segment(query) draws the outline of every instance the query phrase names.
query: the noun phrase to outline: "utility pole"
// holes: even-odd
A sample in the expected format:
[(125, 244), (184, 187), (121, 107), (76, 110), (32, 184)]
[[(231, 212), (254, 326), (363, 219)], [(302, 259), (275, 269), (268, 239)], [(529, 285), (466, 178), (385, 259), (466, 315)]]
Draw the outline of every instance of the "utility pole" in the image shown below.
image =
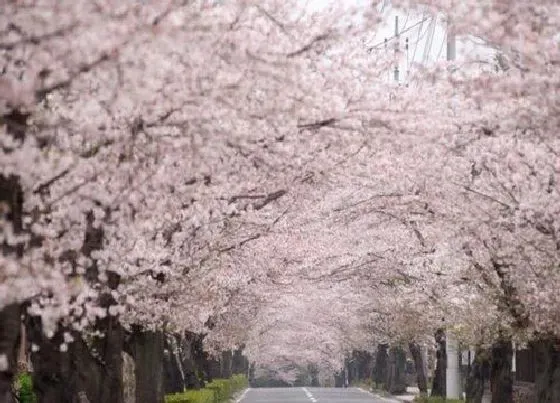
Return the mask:
[(455, 34), (453, 30), (452, 24), (450, 20), (448, 20), (447, 25), (447, 61), (451, 61), (455, 60), (456, 56), (456, 41)]
[[(461, 367), (461, 357), (460, 346), (454, 336), (449, 332), (447, 332), (446, 339), (447, 358), (446, 379), (446, 397), (448, 398), (459, 399), (463, 397)], [(455, 60), (456, 57), (455, 36), (450, 18), (448, 16), (447, 27), (447, 33), (446, 37), (447, 47), (447, 56), (446, 58), (448, 62)]]
[(400, 40), (399, 34), (399, 30), (398, 15), (396, 15), (395, 18), (395, 57), (396, 63), (394, 73), (394, 78), (396, 83), (400, 82), (399, 81), (399, 54), (398, 56)]
[[(458, 399), (463, 397), (462, 382), (460, 361), (461, 356), (459, 344), (453, 336), (448, 331), (446, 347), (447, 351), (446, 386), (446, 397), (449, 398)], [(447, 50), (446, 54), (446, 58), (448, 62), (454, 61), (456, 57), (456, 40), (451, 21), (448, 16), (447, 26), (446, 45)]]
[(458, 399), (462, 398), (462, 381), (460, 363), (460, 355), (459, 344), (450, 331), (446, 331), (446, 355), (447, 359), (446, 374), (446, 398)]

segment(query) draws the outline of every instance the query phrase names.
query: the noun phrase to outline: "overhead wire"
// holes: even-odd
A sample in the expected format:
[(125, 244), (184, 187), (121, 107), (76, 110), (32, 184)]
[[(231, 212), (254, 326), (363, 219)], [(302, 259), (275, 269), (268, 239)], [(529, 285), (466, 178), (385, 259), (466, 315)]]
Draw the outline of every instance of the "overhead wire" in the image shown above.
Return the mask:
[[(398, 37), (394, 35), (388, 38), (387, 38), (373, 46), (372, 46), (367, 50), (370, 52), (374, 50), (378, 50), (381, 46), (383, 46), (390, 41)], [(429, 19), (429, 17), (425, 17), (427, 18), (424, 18), (420, 21), (412, 25), (408, 28), (400, 32), (399, 31), (399, 36), (406, 32), (407, 32), (413, 29), (424, 22)]]
[[(414, 63), (415, 58), (418, 46), (419, 43), (421, 39), (421, 35), (423, 26), (423, 22), (422, 21), (418, 30), (417, 39), (415, 43), (414, 50), (412, 57), (412, 62)], [(422, 14), (422, 19), (426, 18), (425, 17), (425, 13)], [(427, 30), (426, 31), (427, 33)], [(423, 38), (423, 35), (422, 36)]]
[(407, 31), (406, 30), (406, 26), (408, 22), (410, 11), (407, 11), (407, 12), (406, 16), (405, 21), (402, 27), (402, 31), (399, 32), (399, 35), (403, 32)]
[(432, 46), (433, 42), (433, 38), (435, 29), (436, 21), (437, 17), (432, 17), (428, 28), (429, 32), (424, 51), (423, 58), (423, 62), (426, 63), (428, 59)]
[(446, 28), (446, 31), (444, 35), (444, 37), (441, 44), (440, 49), (437, 55), (436, 60), (440, 60), (439, 59), (443, 50), (444, 44), (446, 43), (447, 39), (448, 32)]

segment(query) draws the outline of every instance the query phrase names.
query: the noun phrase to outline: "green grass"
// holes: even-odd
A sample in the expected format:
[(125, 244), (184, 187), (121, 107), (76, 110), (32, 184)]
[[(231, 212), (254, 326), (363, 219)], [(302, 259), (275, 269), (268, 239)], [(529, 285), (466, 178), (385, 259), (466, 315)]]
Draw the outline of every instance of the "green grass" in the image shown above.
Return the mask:
[(165, 403), (220, 403), (227, 402), (233, 394), (247, 387), (248, 383), (246, 377), (242, 375), (235, 375), (231, 378), (227, 379), (217, 379), (207, 384), (205, 388), (198, 390), (188, 390), (184, 392), (167, 395), (165, 398)]
[(464, 403), (464, 400), (456, 399), (446, 399), (442, 397), (425, 397), (419, 396), (415, 398), (414, 402), (417, 403)]
[(36, 403), (37, 401), (33, 388), (32, 378), (30, 374), (26, 373), (21, 373), (17, 375), (16, 383), (16, 387), (18, 399), (19, 403)]
[(202, 389), (200, 390), (191, 390), (181, 393), (172, 394), (165, 397), (165, 403), (215, 403), (215, 395), (213, 390)]

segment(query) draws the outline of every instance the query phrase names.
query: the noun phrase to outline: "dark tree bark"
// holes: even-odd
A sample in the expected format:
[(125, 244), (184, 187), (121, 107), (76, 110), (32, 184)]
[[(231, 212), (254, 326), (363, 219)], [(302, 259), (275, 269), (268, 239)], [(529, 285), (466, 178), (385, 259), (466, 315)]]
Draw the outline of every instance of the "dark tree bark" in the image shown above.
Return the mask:
[(189, 389), (201, 389), (201, 384), (198, 374), (198, 370), (196, 364), (193, 351), (194, 345), (195, 334), (187, 331), (181, 341), (181, 361), (184, 373), (185, 381), (185, 387)]
[(33, 368), (33, 382), (39, 403), (72, 403), (79, 402), (82, 397), (86, 397), (90, 403), (123, 402), (122, 367), (122, 358), (123, 330), (115, 318), (107, 318), (104, 338), (93, 338), (88, 345), (78, 332), (69, 332), (75, 340), (68, 345), (68, 351), (60, 352), (60, 346), (63, 341), (63, 333), (65, 329), (59, 329), (51, 339), (44, 336), (40, 318), (29, 318), (27, 325), (30, 341), (41, 347), (38, 352), (32, 352), (31, 357)]
[(533, 343), (536, 354), (536, 395), (538, 403), (553, 403), (560, 402), (560, 339), (555, 337), (544, 337)]
[(207, 372), (208, 376), (207, 378), (208, 382), (210, 382), (214, 379), (219, 379), (221, 376), (221, 364), (219, 359), (215, 357), (210, 357), (209, 355), (207, 359), (208, 361), (209, 371)]
[(98, 390), (99, 402), (111, 402), (120, 403), (124, 402), (122, 368), (123, 362), (122, 358), (124, 339), (124, 331), (116, 317), (112, 317), (104, 319), (108, 322), (100, 328), (105, 329), (105, 337), (101, 339), (96, 339), (94, 345), (97, 346), (96, 350), (102, 352), (104, 359), (103, 371), (101, 377), (101, 382), (97, 386)]
[(348, 358), (346, 358), (344, 362), (345, 372), (347, 378), (346, 380), (347, 382), (347, 386), (352, 385), (356, 378), (357, 378), (356, 369), (356, 362)]
[(417, 384), (419, 389), (422, 394), (427, 394), (427, 377), (425, 371), (425, 365), (421, 350), (419, 345), (412, 341), (409, 345), (409, 349), (414, 361), (417, 378)]
[(204, 387), (206, 381), (211, 382), (212, 379), (210, 375), (210, 365), (208, 355), (203, 348), (203, 342), (204, 336), (200, 334), (192, 334), (192, 347), (191, 349), (193, 361), (194, 361), (198, 379), (200, 384), (200, 387)]
[(318, 377), (319, 373), (318, 367), (316, 365), (312, 364), (308, 364), (307, 370), (310, 378), (310, 386), (313, 387), (318, 387), (320, 386)]
[[(21, 321), (21, 307), (16, 303), (3, 308), (0, 312), (0, 357), (5, 357), (7, 368), (0, 368), (0, 403), (9, 403), (13, 401), (11, 390), (13, 381), (17, 368), (17, 353)], [(11, 224), (14, 234), (21, 234), (23, 230), (23, 193), (17, 177), (13, 176), (6, 177), (0, 174), (0, 214), (5, 216)], [(9, 133), (16, 137), (24, 137), (24, 131), (17, 133), (18, 128), (25, 128), (28, 116), (15, 111), (5, 117)], [(3, 255), (18, 259), (23, 256), (24, 244), (20, 243), (13, 245), (5, 241), (0, 244), (0, 250)]]
[(243, 355), (243, 347), (240, 347), (234, 351), (232, 359), (232, 374), (247, 374), (247, 363), (246, 359)]
[(179, 349), (180, 349), (180, 337), (173, 334), (165, 334), (164, 343), (164, 389), (166, 394), (171, 393), (182, 392), (185, 387), (184, 372), (182, 366)]
[(249, 382), (252, 384), (254, 382), (255, 378), (255, 364), (256, 363), (252, 362), (249, 365), (248, 372), (248, 376)]
[(378, 387), (386, 382), (388, 370), (388, 344), (378, 344), (377, 349), (375, 365), (375, 371), (374, 380), (377, 386)]
[(500, 339), (493, 344), (491, 350), (491, 379), (492, 403), (513, 403), (513, 379), (511, 370), (512, 354), (512, 344), (510, 338)]
[(446, 371), (447, 367), (446, 344), (445, 334), (444, 330), (440, 328), (436, 331), (435, 335), (435, 339), (437, 347), (436, 356), (436, 369), (435, 369), (433, 382), (431, 395), (445, 397), (446, 395)]
[(372, 375), (372, 367), (373, 357), (369, 352), (360, 350), (354, 350), (352, 353), (352, 362), (350, 366), (351, 370), (350, 371), (352, 379), (363, 381), (370, 379)]
[(385, 388), (390, 394), (397, 394), (406, 392), (406, 375), (405, 371), (406, 363), (406, 355), (404, 351), (401, 347), (391, 347), (389, 351), (389, 358), (388, 373)]
[(363, 379), (366, 380), (372, 380), (374, 375), (375, 366), (375, 362), (374, 357), (371, 352), (366, 352), (365, 361), (363, 364)]
[(344, 376), (343, 372), (335, 372), (334, 374), (335, 388), (342, 388), (344, 385)]
[(39, 403), (71, 403), (78, 402), (80, 394), (85, 394), (90, 401), (97, 402), (94, 398), (96, 387), (91, 385), (99, 385), (101, 378), (100, 362), (90, 353), (89, 349), (78, 333), (72, 333), (75, 341), (68, 346), (68, 351), (62, 353), (59, 348), (63, 342), (63, 329), (61, 329), (50, 339), (44, 335), (40, 318), (31, 318), (28, 322), (29, 334), (32, 342), (40, 347), (40, 350), (31, 354), (31, 359), (33, 367), (33, 384)]
[[(92, 329), (102, 332), (103, 337), (92, 336), (85, 339), (78, 333), (60, 327), (51, 340), (44, 336), (40, 318), (28, 318), (27, 323), (30, 342), (39, 346), (40, 350), (32, 354), (34, 386), (40, 403), (74, 403), (86, 398), (91, 403), (115, 402), (120, 403), (124, 402), (122, 371), (122, 355), (124, 344), (124, 330), (121, 326), (117, 317), (109, 315), (97, 320)], [(84, 255), (89, 257), (94, 250), (101, 250), (103, 241), (103, 229), (93, 227), (93, 213), (86, 214), (87, 226), (81, 250)], [(96, 260), (86, 270), (86, 279), (93, 284), (98, 283), (98, 270)], [(106, 309), (116, 302), (109, 292), (99, 295), (99, 306)], [(108, 278), (107, 286), (114, 291), (118, 286), (121, 277), (112, 272), (107, 272)], [(68, 351), (60, 351), (60, 347), (64, 340), (63, 332), (69, 332), (75, 340), (67, 345)], [(75, 264), (76, 254), (73, 250), (62, 254), (61, 259)]]
[(21, 309), (19, 304), (13, 304), (5, 307), (0, 312), (0, 356), (5, 356), (7, 367), (0, 370), (0, 403), (11, 403), (14, 401), (12, 397), (12, 385), (17, 368), (17, 352), (21, 321), (20, 317), (21, 313)]
[(489, 365), (488, 352), (478, 348), (476, 350), (474, 359), (467, 376), (466, 387), (466, 399), (467, 403), (481, 403), (484, 392), (485, 377), (487, 376), (487, 369)]
[(137, 328), (134, 332), (132, 340), (135, 364), (136, 394), (136, 402), (149, 403), (164, 403), (163, 371), (163, 361), (164, 339), (162, 331), (142, 331)]
[(225, 379), (231, 378), (232, 374), (232, 352), (233, 351), (229, 350), (227, 351), (223, 351), (222, 353), (221, 366), (221, 377)]

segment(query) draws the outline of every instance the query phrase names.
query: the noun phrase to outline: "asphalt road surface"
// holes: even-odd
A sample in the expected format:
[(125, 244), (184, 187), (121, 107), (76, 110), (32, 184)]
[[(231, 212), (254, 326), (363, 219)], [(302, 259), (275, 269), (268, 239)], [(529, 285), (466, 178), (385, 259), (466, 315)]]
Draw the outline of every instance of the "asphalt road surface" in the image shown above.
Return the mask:
[(373, 394), (357, 388), (328, 388), (295, 387), (291, 388), (261, 388), (249, 389), (237, 399), (237, 403), (334, 403), (398, 403), (398, 401), (373, 395)]

